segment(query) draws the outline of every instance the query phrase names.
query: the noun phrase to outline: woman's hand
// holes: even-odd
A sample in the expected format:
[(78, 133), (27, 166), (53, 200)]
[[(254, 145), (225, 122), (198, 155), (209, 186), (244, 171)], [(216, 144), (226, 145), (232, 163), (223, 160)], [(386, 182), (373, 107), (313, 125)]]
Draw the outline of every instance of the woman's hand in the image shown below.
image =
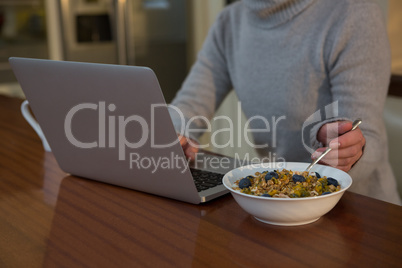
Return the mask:
[[(328, 146), (333, 149), (318, 163), (329, 165), (347, 172), (351, 169), (354, 164), (359, 160), (363, 153), (363, 148), (365, 144), (365, 139), (359, 127), (352, 131), (352, 122), (348, 121), (336, 121), (338, 122), (327, 123), (320, 128), (317, 135), (317, 140), (326, 146)], [(327, 148), (318, 148), (312, 155), (313, 160), (319, 157)]]
[(195, 141), (194, 140), (178, 134), (179, 140), (185, 154), (186, 158), (190, 159), (191, 160), (195, 160), (195, 154), (198, 152), (199, 148), (199, 144)]

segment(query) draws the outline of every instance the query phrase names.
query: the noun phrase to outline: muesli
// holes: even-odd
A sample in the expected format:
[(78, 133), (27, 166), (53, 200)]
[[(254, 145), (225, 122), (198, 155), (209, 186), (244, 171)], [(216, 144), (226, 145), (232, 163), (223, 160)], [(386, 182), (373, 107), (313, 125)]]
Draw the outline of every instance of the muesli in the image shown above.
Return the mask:
[(323, 178), (316, 172), (309, 173), (305, 171), (301, 172), (284, 169), (280, 171), (276, 170), (272, 171), (256, 172), (254, 176), (247, 176), (236, 181), (233, 188), (247, 194), (266, 197), (281, 198), (292, 198), (311, 197), (329, 194), (340, 190), (341, 188), (337, 180), (333, 178), (324, 176)]

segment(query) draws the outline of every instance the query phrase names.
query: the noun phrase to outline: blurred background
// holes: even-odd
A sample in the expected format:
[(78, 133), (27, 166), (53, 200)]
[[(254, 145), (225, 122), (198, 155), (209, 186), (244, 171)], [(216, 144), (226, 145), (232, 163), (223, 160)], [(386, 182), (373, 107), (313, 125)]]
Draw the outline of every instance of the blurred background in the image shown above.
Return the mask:
[[(76, 61), (147, 66), (153, 69), (158, 77), (163, 92), (168, 103), (172, 100), (192, 65), (210, 27), (221, 10), (235, 0), (0, 0), (0, 94), (20, 98), (25, 98), (7, 62), (10, 56)], [(392, 77), (384, 114), (390, 145), (390, 159), (394, 172), (398, 179), (400, 193), (402, 193), (402, 142), (400, 138), (402, 134), (402, 0), (377, 0), (382, 7), (387, 25), (392, 54)], [(239, 119), (236, 94), (231, 93), (218, 110), (217, 115), (228, 115), (239, 123), (247, 121), (242, 113)], [(241, 157), (248, 154), (250, 158), (258, 155), (246, 142), (241, 142), (242, 147), (209, 148), (210, 150), (227, 155), (232, 156), (236, 153)], [(228, 139), (224, 132), (216, 140), (221, 139), (224, 145)], [(200, 141), (207, 143), (210, 137), (207, 132)], [(213, 124), (213, 130), (225, 127), (218, 123)], [(233, 139), (238, 140), (236, 130)]]
[(171, 100), (182, 83), (211, 22), (216, 15), (228, 2), (219, 0), (209, 1), (185, 0), (0, 0), (0, 92), (18, 96), (23, 96), (8, 63), (8, 57), (13, 56), (75, 61), (148, 66), (154, 69), (161, 83), (167, 102)]

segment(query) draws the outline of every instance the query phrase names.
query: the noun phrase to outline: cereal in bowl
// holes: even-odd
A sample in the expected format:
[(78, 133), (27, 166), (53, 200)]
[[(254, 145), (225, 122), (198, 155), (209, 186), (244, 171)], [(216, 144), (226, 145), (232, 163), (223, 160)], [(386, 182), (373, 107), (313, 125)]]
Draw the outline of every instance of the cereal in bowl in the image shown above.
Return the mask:
[(233, 188), (243, 193), (258, 196), (280, 198), (292, 198), (311, 197), (329, 194), (340, 190), (341, 188), (337, 180), (333, 178), (324, 176), (323, 178), (316, 172), (309, 173), (305, 171), (301, 172), (284, 169), (280, 171), (276, 170), (272, 171), (256, 172), (254, 176), (247, 176), (236, 181)]

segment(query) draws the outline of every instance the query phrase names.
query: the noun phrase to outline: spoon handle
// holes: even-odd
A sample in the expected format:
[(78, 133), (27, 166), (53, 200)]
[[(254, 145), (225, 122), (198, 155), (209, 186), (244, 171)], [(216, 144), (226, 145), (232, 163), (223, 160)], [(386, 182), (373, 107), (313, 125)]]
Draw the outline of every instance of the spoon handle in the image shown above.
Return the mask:
[[(321, 154), (321, 155), (306, 168), (307, 169), (305, 170), (309, 172), (313, 166), (317, 163), (327, 154), (333, 149), (329, 147)], [(353, 122), (353, 123), (351, 131), (355, 130), (362, 122), (362, 120), (360, 119), (358, 119)], [(346, 133), (350, 131), (345, 132)]]
[(325, 155), (329, 153), (332, 149), (328, 147), (322, 154), (307, 167), (306, 170), (307, 171), (309, 172), (313, 166), (319, 162)]

